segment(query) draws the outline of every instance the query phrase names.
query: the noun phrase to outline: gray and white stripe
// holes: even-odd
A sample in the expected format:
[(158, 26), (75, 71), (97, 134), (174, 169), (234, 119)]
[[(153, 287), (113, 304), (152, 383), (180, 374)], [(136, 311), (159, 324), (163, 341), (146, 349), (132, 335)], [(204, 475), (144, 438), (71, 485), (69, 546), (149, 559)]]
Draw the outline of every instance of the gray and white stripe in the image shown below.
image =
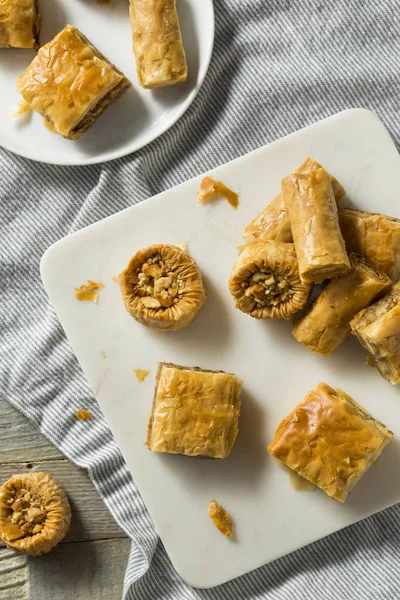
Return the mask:
[[(91, 223), (340, 110), (352, 107), (365, 107), (377, 112), (400, 147), (400, 30), (397, 0), (336, 0), (332, 2), (275, 0), (215, 0), (216, 30), (213, 59), (207, 78), (193, 105), (171, 130), (136, 154), (101, 166), (63, 168), (33, 163), (0, 150), (0, 274), (0, 392), (39, 427), (41, 431), (75, 463), (86, 468), (118, 523), (132, 539), (132, 548), (125, 579), (124, 600), (166, 599), (193, 600), (263, 599), (286, 600), (306, 598), (325, 600), (389, 600), (399, 598), (400, 562), (400, 509), (396, 506), (243, 577), (213, 590), (195, 590), (186, 585), (173, 569), (117, 447), (64, 336), (39, 280), (39, 259), (47, 247), (60, 238)], [(90, 424), (74, 420), (74, 412), (85, 404), (96, 416)]]

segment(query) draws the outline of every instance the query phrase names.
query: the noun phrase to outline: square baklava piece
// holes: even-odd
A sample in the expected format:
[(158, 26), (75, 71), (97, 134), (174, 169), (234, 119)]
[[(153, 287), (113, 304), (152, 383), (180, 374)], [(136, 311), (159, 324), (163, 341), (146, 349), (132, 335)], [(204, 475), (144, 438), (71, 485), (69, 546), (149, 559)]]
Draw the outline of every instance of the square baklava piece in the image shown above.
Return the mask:
[(319, 383), (291, 413), (281, 422), (276, 431), (274, 439), (268, 448), (271, 455), (337, 500), (343, 502), (359, 480), (381, 453), (394, 434), (376, 420), (350, 397), (340, 390), (333, 389), (324, 383)]
[(0, 0), (0, 48), (22, 48), (26, 49), (39, 47), (39, 38), (41, 19), (38, 0)]
[(235, 375), (221, 371), (204, 370), (197, 367), (186, 367), (168, 363), (159, 363), (157, 374), (154, 399), (148, 427), (147, 446), (151, 451), (222, 459), (229, 455), (238, 433), (238, 425), (240, 410), (242, 381)]
[(118, 99), (131, 85), (124, 75), (99, 52), (80, 31), (68, 24), (54, 39), (40, 49), (36, 57), (27, 69), (17, 80), (17, 89), (32, 109), (43, 115), (53, 129), (67, 139), (77, 139), (95, 122), (105, 109)]

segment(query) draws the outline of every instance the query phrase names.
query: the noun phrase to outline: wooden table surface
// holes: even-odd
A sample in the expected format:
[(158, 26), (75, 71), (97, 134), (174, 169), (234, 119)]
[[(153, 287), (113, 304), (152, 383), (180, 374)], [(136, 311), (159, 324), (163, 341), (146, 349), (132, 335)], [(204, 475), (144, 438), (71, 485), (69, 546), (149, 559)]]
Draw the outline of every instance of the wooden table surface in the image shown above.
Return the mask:
[(66, 538), (48, 554), (38, 557), (30, 557), (18, 554), (8, 549), (0, 541), (0, 600), (121, 600), (124, 575), (130, 548), (130, 541), (114, 520), (85, 471), (72, 464), (22, 415), (0, 396), (0, 485), (13, 474), (34, 471), (45, 471), (54, 476), (66, 490), (72, 509), (72, 523)]

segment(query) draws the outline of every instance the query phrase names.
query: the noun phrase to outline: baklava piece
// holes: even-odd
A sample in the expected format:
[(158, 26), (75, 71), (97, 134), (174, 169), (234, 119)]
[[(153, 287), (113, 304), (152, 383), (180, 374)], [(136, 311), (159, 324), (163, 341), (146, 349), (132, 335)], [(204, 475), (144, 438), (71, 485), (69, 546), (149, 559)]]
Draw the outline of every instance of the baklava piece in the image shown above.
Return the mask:
[(328, 356), (338, 347), (342, 344), (351, 330), (350, 322), (359, 311), (368, 306), (380, 295), (388, 290), (391, 286), (390, 278), (384, 273), (372, 267), (360, 256), (351, 253), (349, 257), (352, 269), (346, 274), (331, 280), (319, 296), (301, 317), (294, 321), (292, 332), (294, 337), (313, 352)]
[(209, 516), (215, 526), (223, 535), (227, 537), (232, 538), (233, 534), (233, 525), (231, 517), (228, 513), (219, 503), (214, 500), (209, 502), (208, 513)]
[(159, 363), (156, 381), (154, 401), (149, 421), (146, 445), (151, 451), (191, 456), (223, 459), (229, 455), (237, 435), (240, 410), (242, 381), (235, 375), (221, 371), (211, 371), (193, 367), (185, 367), (167, 363)]
[(361, 254), (372, 265), (387, 273), (394, 284), (398, 281), (400, 273), (400, 219), (374, 213), (348, 208), (339, 208), (338, 213), (340, 226), (346, 245), (347, 251)]
[(194, 260), (186, 253), (176, 246), (171, 245), (157, 244), (139, 250), (132, 258), (127, 267), (119, 276), (119, 282), (126, 309), (138, 322), (151, 328), (165, 330), (177, 330), (188, 326), (198, 314), (206, 299), (201, 274)]
[(301, 281), (299, 274), (297, 258), (293, 244), (269, 240), (264, 242), (257, 242), (244, 246), (234, 266), (229, 282), (229, 288), (235, 302), (235, 307), (255, 318), (262, 319), (275, 318), (283, 318), (287, 319), (293, 314), (303, 308), (309, 297), (311, 289), (311, 284)]
[(350, 492), (368, 469), (379, 456), (393, 435), (383, 424), (376, 420), (351, 398), (340, 390), (335, 390), (324, 383), (319, 383), (291, 413), (281, 422), (276, 431), (274, 439), (268, 447), (270, 454), (303, 477), (340, 502), (344, 502)]
[(32, 109), (43, 115), (55, 131), (68, 139), (77, 140), (99, 118), (101, 114), (127, 90), (131, 85), (124, 75), (99, 52), (79, 30), (69, 24), (51, 41), (40, 49), (37, 55), (30, 65), (17, 81), (17, 89)]
[(40, 472), (32, 472), (27, 474), (13, 475), (0, 489), (0, 538), (8, 547), (19, 552), (36, 556), (49, 552), (55, 545), (63, 539), (69, 528), (71, 520), (71, 509), (65, 491), (49, 474)]
[[(293, 238), (291, 229), (289, 216), (285, 204), (282, 192), (280, 192), (258, 216), (251, 221), (244, 231), (243, 236), (247, 243), (270, 239), (285, 242), (292, 242)], [(307, 158), (301, 166), (296, 171), (296, 173), (308, 173), (311, 171), (322, 167), (314, 158)], [(332, 185), (335, 198), (337, 203), (345, 194), (345, 190), (337, 180), (330, 174), (328, 174)]]
[(400, 383), (400, 281), (392, 289), (388, 294), (374, 304), (357, 314), (350, 324), (352, 332), (366, 349), (372, 358), (373, 362), (383, 377), (394, 385)]
[(135, 54), (137, 71), (139, 83), (143, 88), (159, 88), (185, 82), (187, 78), (187, 67), (176, 6), (176, 0), (130, 0), (130, 17), (133, 39), (133, 49)]
[(26, 49), (39, 47), (39, 39), (41, 19), (39, 11), (39, 0), (0, 0), (0, 48), (21, 48)]
[(344, 274), (350, 270), (350, 265), (339, 224), (337, 206), (331, 180), (327, 172), (322, 167), (306, 173), (295, 173), (282, 180), (282, 191), (285, 204), (290, 220), (292, 234), (298, 260), (300, 276), (305, 281), (316, 283)]

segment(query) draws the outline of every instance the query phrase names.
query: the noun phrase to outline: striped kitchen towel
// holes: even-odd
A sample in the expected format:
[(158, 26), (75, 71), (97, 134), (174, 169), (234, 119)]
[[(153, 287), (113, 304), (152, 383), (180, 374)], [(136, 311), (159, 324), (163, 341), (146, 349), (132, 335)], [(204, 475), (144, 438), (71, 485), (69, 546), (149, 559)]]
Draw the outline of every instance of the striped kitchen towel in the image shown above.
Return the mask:
[[(303, 0), (215, 0), (216, 25), (214, 54), (206, 81), (191, 108), (169, 132), (136, 154), (108, 164), (84, 167), (61, 167), (36, 164), (0, 150), (0, 392), (33, 422), (70, 459), (87, 470), (118, 523), (133, 540), (124, 586), (124, 600), (195, 600), (267, 599), (372, 600), (400, 598), (400, 509), (396, 506), (243, 577), (212, 590), (194, 590), (182, 581), (173, 569), (117, 447), (91, 393), (43, 289), (39, 274), (39, 261), (46, 248), (61, 237), (322, 118), (349, 107), (366, 107), (377, 113), (400, 146), (400, 24), (398, 0)], [(71, 415), (82, 406), (89, 406), (95, 417), (85, 437)]]

